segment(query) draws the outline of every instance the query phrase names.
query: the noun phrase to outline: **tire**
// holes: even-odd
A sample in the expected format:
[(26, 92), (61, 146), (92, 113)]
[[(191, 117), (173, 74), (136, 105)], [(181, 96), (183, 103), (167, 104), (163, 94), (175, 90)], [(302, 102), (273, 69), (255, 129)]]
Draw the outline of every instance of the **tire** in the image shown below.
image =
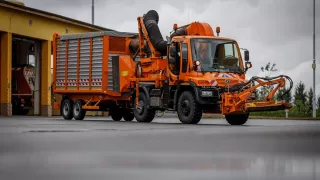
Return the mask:
[(21, 115), (26, 115), (24, 116), (28, 115), (28, 114), (30, 110), (28, 109), (22, 109), (21, 111)]
[(76, 100), (73, 105), (73, 116), (75, 120), (83, 120), (85, 118), (86, 114), (86, 109), (85, 111), (82, 107), (84, 103), (82, 100)]
[(60, 112), (64, 119), (67, 120), (71, 120), (73, 117), (73, 101), (68, 99), (65, 99), (62, 101), (61, 108)]
[(12, 100), (12, 115), (24, 115), (22, 111), (23, 111), (23, 108), (21, 106), (21, 100), (18, 98), (13, 97)]
[(151, 109), (147, 107), (148, 100), (146, 94), (144, 92), (140, 92), (139, 95), (139, 106), (136, 105), (136, 103), (134, 103), (134, 115), (135, 119), (139, 122), (147, 123), (152, 122), (155, 116), (155, 110)]
[(124, 110), (123, 115), (124, 120), (127, 121), (132, 121), (134, 119), (134, 115), (132, 111), (128, 110)]
[(121, 113), (120, 113), (119, 109), (117, 110), (111, 110), (110, 112), (111, 118), (115, 121), (121, 121), (122, 117)]
[(225, 115), (225, 117), (227, 121), (230, 125), (244, 125), (247, 121), (249, 117), (249, 114), (227, 114), (229, 115)]
[(201, 120), (202, 116), (202, 109), (201, 109), (199, 104), (196, 101), (195, 95), (192, 92), (188, 91), (184, 91), (180, 96), (178, 102), (177, 111), (179, 119), (183, 124), (196, 124)]

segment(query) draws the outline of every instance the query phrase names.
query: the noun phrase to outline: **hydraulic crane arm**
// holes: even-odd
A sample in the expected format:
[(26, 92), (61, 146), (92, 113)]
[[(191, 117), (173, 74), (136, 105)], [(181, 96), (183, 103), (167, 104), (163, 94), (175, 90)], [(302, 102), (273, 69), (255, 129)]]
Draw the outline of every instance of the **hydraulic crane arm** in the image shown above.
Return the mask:
[[(293, 86), (292, 80), (287, 76), (281, 75), (279, 76), (270, 78), (256, 77), (251, 78), (247, 83), (243, 84), (236, 85), (230, 88), (229, 92), (221, 94), (222, 100), (221, 108), (222, 114), (245, 113), (249, 112), (266, 111), (271, 111), (289, 109), (292, 107), (290, 104), (284, 101), (277, 101), (271, 100), (279, 88), (285, 87), (287, 79), (290, 83), (290, 87), (283, 95), (287, 94), (291, 90)], [(260, 102), (254, 101), (250, 99), (255, 90), (262, 86), (268, 86), (273, 88), (269, 93), (264, 101)], [(256, 86), (255, 83), (259, 83)]]

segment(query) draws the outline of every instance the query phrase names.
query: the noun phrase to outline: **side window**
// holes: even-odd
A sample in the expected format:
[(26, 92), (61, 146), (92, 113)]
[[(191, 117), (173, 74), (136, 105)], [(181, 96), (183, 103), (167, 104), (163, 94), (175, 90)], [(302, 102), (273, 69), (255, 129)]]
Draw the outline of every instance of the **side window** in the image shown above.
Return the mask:
[(232, 44), (226, 44), (224, 45), (225, 51), (225, 56), (233, 56), (233, 48)]
[(238, 54), (237, 49), (235, 44), (232, 44), (228, 43), (230, 44), (226, 44), (224, 45), (225, 51), (225, 56), (233, 56), (238, 58)]
[(35, 56), (33, 54), (29, 54), (28, 57), (28, 64), (35, 67)]
[(188, 62), (188, 45), (185, 43), (183, 43), (181, 47), (182, 47), (182, 72), (187, 72)]
[(178, 75), (180, 72), (180, 47), (179, 43), (174, 43), (174, 44), (170, 46), (169, 53), (169, 57), (168, 61), (169, 63), (169, 67), (173, 74)]

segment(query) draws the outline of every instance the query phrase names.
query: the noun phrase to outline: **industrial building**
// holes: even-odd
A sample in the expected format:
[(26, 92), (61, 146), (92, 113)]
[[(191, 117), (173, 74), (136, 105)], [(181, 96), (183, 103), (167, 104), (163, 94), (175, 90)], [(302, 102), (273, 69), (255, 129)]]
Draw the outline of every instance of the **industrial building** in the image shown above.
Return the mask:
[(61, 34), (72, 33), (79, 33), (97, 31), (107, 31), (112, 30), (101, 27), (40, 10), (25, 6), (23, 3), (14, 1), (0, 1), (0, 62), (0, 116), (11, 116), (16, 114), (21, 115), (31, 115), (52, 116), (52, 110), (51, 80), (52, 52), (52, 35), (56, 32)]

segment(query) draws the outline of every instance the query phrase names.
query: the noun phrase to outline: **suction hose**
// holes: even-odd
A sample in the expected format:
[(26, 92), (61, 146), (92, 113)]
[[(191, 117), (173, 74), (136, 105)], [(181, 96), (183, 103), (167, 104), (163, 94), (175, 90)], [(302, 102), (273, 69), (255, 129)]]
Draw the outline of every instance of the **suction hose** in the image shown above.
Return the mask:
[(162, 55), (166, 55), (167, 51), (167, 41), (164, 40), (158, 26), (159, 17), (157, 12), (154, 10), (150, 10), (144, 15), (143, 20), (145, 26), (148, 32), (150, 40), (155, 49), (161, 53)]

